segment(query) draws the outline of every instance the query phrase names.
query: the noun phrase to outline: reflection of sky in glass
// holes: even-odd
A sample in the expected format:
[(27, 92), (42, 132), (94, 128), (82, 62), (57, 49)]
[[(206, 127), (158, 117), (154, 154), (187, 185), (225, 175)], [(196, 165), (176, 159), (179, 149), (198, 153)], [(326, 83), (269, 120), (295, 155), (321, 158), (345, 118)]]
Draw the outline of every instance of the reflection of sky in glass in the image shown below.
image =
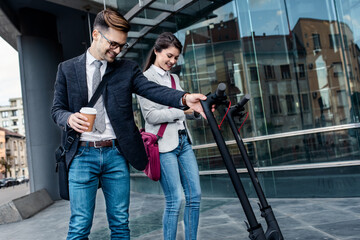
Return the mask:
[[(239, 11), (239, 19), (241, 22), (242, 36), (250, 36), (252, 31), (257, 35), (271, 35), (288, 34), (288, 19), (291, 30), (295, 26), (299, 18), (308, 18), (330, 20), (336, 20), (336, 11), (339, 16), (339, 20), (349, 25), (353, 32), (355, 41), (356, 42), (360, 43), (360, 14), (358, 14), (360, 10), (360, 0), (335, 0), (336, 6), (335, 8), (333, 0), (285, 0), (260, 0), (252, 0), (247, 3), (243, 1), (238, 1), (237, 3)], [(287, 8), (284, 7), (286, 3)]]
[(200, 22), (190, 26), (191, 27), (185, 28), (180, 30), (179, 33), (185, 32), (188, 30), (197, 29), (203, 27), (205, 27), (211, 24), (216, 24), (221, 22), (222, 21), (228, 21), (230, 18), (230, 16), (234, 18), (238, 17), (237, 16), (237, 13), (234, 6), (234, 2), (230, 2), (212, 12), (214, 13), (212, 14), (216, 15), (216, 17), (206, 20)]
[[(235, 18), (237, 15), (236, 10), (235, 12), (234, 2), (229, 2), (229, 3), (214, 11), (213, 13), (218, 16), (218, 18), (220, 17), (221, 18), (230, 14), (231, 13), (235, 14), (234, 15)], [(221, 22), (219, 21), (224, 19), (220, 19), (216, 22)]]
[[(293, 28), (299, 18), (329, 19), (327, 8), (327, 0), (296, 0), (286, 1), (287, 9), (285, 9), (285, 0), (249, 0), (249, 6), (251, 22), (252, 27), (247, 25), (248, 29), (244, 29), (245, 35), (250, 35), (251, 31), (254, 31), (256, 35), (260, 35), (264, 34), (269, 35), (288, 34), (288, 24), (287, 17), (290, 23), (290, 28)], [(239, 8), (244, 10), (239, 14), (246, 14), (247, 9)]]
[(216, 15), (216, 17), (197, 23), (186, 28), (182, 29), (175, 33), (175, 34), (184, 45), (187, 30), (191, 30), (196, 29), (208, 26), (211, 24), (216, 24), (221, 22), (222, 21), (227, 21), (231, 18), (229, 17), (235, 18), (237, 17), (237, 13), (235, 9), (234, 2), (230, 2), (212, 12)]
[[(180, 30), (178, 36), (185, 36), (185, 31), (207, 26), (212, 23), (215, 24), (221, 21), (228, 21), (232, 17), (239, 17), (241, 36), (250, 36), (253, 31), (257, 35), (283, 35), (289, 33), (289, 25), (292, 30), (300, 18), (308, 18), (328, 20), (336, 20), (336, 12), (341, 22), (346, 22), (354, 34), (354, 39), (360, 46), (360, 13), (360, 0), (285, 0), (234, 0), (221, 7), (213, 12), (217, 17), (209, 19), (193, 25), (185, 29)], [(184, 43), (184, 38), (180, 40)]]
[(340, 17), (341, 20), (349, 25), (354, 34), (354, 40), (359, 46), (360, 44), (360, 17), (359, 13), (360, 9), (360, 0), (341, 0), (341, 4), (337, 4)]

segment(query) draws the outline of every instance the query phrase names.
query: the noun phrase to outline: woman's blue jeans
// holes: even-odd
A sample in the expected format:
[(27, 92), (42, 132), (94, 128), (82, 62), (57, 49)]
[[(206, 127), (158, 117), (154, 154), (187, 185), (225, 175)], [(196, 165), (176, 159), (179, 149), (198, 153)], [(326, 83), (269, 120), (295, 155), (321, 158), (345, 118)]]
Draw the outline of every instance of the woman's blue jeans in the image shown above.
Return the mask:
[(92, 224), (99, 181), (101, 181), (101, 185), (104, 195), (106, 203), (106, 210), (109, 227), (111, 231), (111, 239), (130, 239), (130, 233), (128, 225), (129, 191), (130, 187), (129, 172), (128, 164), (122, 154), (118, 151), (116, 147), (106, 147), (98, 148), (85, 146), (79, 148), (77, 154), (70, 165), (69, 174), (69, 187), (71, 214), (67, 239), (88, 239)]
[(163, 228), (164, 240), (175, 240), (177, 231), (178, 217), (181, 205), (182, 197), (182, 187), (184, 190), (186, 203), (184, 212), (185, 240), (196, 239), (199, 219), (199, 213), (201, 194), (201, 192), (198, 167), (194, 153), (189, 143), (186, 134), (179, 135), (179, 144), (177, 148), (170, 152), (160, 153), (161, 173), (160, 182), (165, 196), (166, 202), (163, 218)]

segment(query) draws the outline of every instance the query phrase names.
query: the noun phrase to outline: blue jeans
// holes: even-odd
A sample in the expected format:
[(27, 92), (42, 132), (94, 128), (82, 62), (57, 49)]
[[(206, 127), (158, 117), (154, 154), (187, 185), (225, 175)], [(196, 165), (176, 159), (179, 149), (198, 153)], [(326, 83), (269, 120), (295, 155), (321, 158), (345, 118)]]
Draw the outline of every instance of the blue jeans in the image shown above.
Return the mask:
[(88, 239), (92, 224), (99, 181), (101, 182), (102, 191), (103, 191), (106, 203), (106, 210), (109, 227), (111, 231), (111, 239), (130, 239), (130, 231), (128, 225), (128, 214), (129, 202), (130, 184), (128, 163), (116, 147), (105, 147), (99, 148), (84, 146), (78, 149), (77, 154), (70, 165), (69, 174), (69, 187), (71, 214), (67, 239)]
[(201, 192), (198, 167), (194, 153), (189, 143), (186, 134), (179, 135), (179, 144), (177, 148), (170, 152), (160, 153), (161, 173), (160, 182), (165, 196), (166, 202), (163, 218), (163, 228), (164, 240), (175, 240), (177, 231), (178, 217), (181, 205), (182, 197), (182, 187), (184, 190), (186, 203), (184, 213), (185, 235), (185, 240), (196, 239), (197, 237), (197, 231), (199, 219), (199, 213), (201, 194)]

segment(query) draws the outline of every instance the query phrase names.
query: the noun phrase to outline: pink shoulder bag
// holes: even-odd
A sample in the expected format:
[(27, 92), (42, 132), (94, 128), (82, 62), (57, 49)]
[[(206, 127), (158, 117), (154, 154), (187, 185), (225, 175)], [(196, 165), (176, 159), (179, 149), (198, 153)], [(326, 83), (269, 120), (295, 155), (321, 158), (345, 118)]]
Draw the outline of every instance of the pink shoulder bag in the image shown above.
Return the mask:
[[(163, 123), (160, 127), (158, 132), (156, 135), (151, 133), (145, 132), (145, 129), (140, 129), (140, 134), (141, 134), (144, 145), (147, 155), (148, 159), (148, 163), (144, 171), (143, 171), (148, 177), (154, 181), (158, 181), (159, 180), (161, 175), (160, 166), (160, 159), (159, 154), (158, 139), (162, 137), (164, 133), (168, 123)], [(176, 88), (175, 82), (173, 76), (169, 75), (171, 76), (171, 84), (173, 89), (177, 89)]]

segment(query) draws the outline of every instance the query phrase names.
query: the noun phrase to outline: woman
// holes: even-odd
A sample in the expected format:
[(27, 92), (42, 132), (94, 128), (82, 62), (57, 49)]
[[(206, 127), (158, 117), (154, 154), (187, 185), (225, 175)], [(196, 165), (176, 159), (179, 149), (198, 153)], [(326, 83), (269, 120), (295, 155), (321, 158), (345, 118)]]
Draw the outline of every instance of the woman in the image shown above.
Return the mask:
[[(138, 96), (145, 122), (145, 131), (157, 134), (162, 123), (168, 123), (163, 136), (158, 142), (160, 155), (161, 173), (160, 183), (165, 196), (166, 202), (163, 218), (163, 232), (165, 240), (172, 240), (176, 238), (179, 211), (181, 206), (182, 196), (182, 187), (184, 191), (186, 203), (184, 213), (185, 235), (185, 239), (196, 239), (199, 219), (199, 212), (201, 193), (198, 168), (195, 156), (191, 146), (191, 137), (186, 127), (185, 118), (196, 118), (194, 112), (188, 111), (184, 111), (158, 104)], [(165, 32), (158, 37), (145, 65), (144, 74), (149, 80), (165, 86), (172, 87), (171, 82), (171, 76), (173, 77), (177, 89), (181, 90), (178, 76), (169, 72), (176, 63), (182, 50), (182, 45), (178, 39), (171, 33)]]

